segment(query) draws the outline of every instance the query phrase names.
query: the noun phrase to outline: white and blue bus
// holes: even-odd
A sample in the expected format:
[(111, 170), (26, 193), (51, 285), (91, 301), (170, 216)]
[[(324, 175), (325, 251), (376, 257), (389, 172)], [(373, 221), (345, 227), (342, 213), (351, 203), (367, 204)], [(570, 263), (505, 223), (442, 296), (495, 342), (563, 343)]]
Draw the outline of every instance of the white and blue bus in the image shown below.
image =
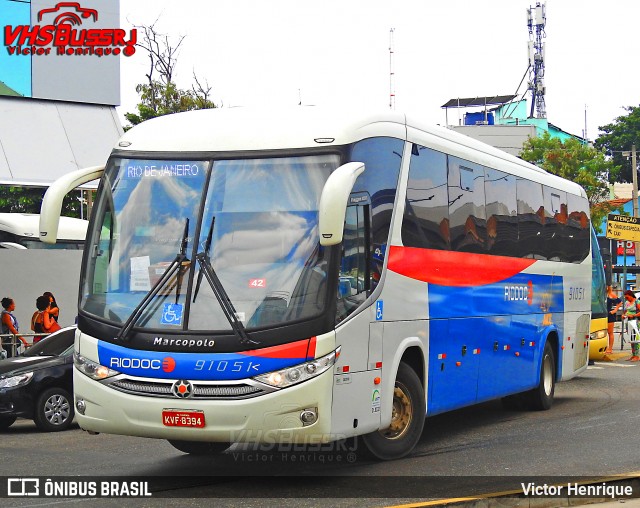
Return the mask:
[(104, 168), (90, 168), (65, 177), (50, 188), (42, 206), (41, 239), (55, 242), (57, 216), (63, 195), (76, 185), (101, 177), (84, 253), (74, 371), (75, 406), (80, 427), (89, 431), (167, 439), (179, 450), (189, 453), (217, 453), (235, 442), (317, 443), (361, 435), (370, 451), (386, 460), (409, 454), (421, 436), (425, 417), (491, 399), (516, 400), (538, 410), (551, 407), (556, 382), (577, 376), (587, 365), (591, 293), (590, 218), (584, 189), (480, 142), (394, 111), (364, 114), (300, 107), (276, 112), (238, 108), (198, 111), (155, 118), (131, 129), (121, 138)]
[(30, 249), (48, 249), (81, 250), (84, 246), (87, 231), (88, 221), (69, 217), (60, 217), (56, 244), (44, 243), (40, 241), (39, 228), (40, 216), (36, 214), (18, 213), (0, 213), (0, 248), (21, 250)]

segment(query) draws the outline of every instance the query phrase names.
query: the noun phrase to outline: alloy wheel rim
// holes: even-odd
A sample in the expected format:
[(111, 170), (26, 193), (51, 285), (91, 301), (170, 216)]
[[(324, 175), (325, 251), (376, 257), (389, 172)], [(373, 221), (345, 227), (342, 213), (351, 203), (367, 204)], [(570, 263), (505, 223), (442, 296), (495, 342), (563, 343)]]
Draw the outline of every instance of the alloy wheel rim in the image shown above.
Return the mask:
[(63, 395), (55, 394), (48, 398), (45, 404), (45, 409), (44, 411), (45, 417), (50, 424), (58, 426), (63, 424), (69, 419), (71, 408), (69, 402)]

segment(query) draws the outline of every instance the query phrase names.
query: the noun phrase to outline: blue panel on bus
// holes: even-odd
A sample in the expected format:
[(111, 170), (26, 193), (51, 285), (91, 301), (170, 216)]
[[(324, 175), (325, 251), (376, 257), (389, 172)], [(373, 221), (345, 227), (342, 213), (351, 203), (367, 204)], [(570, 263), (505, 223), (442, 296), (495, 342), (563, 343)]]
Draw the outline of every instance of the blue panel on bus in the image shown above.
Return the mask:
[(429, 284), (429, 318), (446, 318), (472, 316), (482, 316), (524, 314), (538, 313), (545, 314), (564, 311), (562, 277), (520, 273), (500, 282), (483, 285), (464, 287), (453, 287), (434, 284)]
[(308, 341), (299, 348), (302, 356), (294, 355), (286, 357), (284, 355), (260, 356), (260, 350), (242, 353), (183, 353), (136, 350), (101, 341), (99, 341), (98, 346), (99, 363), (122, 373), (134, 376), (169, 379), (212, 380), (233, 380), (250, 378), (260, 374), (275, 371), (305, 362), (307, 349), (305, 345)]
[(561, 277), (530, 274), (517, 274), (504, 281), (471, 287), (449, 287), (433, 284), (429, 284), (429, 390), (427, 411), (430, 415), (534, 388), (537, 383), (542, 344), (550, 329), (556, 329), (562, 338), (564, 306), (562, 288), (563, 282)]
[[(430, 415), (476, 403), (479, 357), (470, 346), (472, 342), (471, 335), (478, 332), (472, 329), (471, 324), (466, 318), (455, 320), (430, 320), (430, 327), (429, 394), (427, 412)], [(474, 325), (481, 324), (482, 320), (476, 318)]]

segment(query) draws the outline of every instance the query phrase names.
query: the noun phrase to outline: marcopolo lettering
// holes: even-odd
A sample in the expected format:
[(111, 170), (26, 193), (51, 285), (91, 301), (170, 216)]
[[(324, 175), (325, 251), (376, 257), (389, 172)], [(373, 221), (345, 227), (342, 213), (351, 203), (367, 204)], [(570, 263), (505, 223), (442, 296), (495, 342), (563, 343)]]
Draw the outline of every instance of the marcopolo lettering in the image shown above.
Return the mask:
[(195, 347), (213, 347), (216, 341), (212, 339), (168, 339), (160, 337), (155, 337), (153, 343), (154, 346), (172, 346)]

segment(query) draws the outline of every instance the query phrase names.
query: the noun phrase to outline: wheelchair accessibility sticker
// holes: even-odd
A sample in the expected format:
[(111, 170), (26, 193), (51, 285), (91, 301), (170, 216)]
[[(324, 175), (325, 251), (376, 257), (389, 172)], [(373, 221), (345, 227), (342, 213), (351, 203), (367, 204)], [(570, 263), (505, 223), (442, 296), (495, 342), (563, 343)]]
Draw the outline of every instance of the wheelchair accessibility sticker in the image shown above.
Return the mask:
[(382, 320), (383, 318), (383, 301), (379, 299), (376, 303), (376, 308), (375, 306), (376, 313), (375, 317), (376, 321)]
[(175, 325), (177, 326), (182, 325), (183, 314), (184, 308), (183, 304), (179, 304), (165, 303), (163, 309), (160, 323), (164, 325)]

